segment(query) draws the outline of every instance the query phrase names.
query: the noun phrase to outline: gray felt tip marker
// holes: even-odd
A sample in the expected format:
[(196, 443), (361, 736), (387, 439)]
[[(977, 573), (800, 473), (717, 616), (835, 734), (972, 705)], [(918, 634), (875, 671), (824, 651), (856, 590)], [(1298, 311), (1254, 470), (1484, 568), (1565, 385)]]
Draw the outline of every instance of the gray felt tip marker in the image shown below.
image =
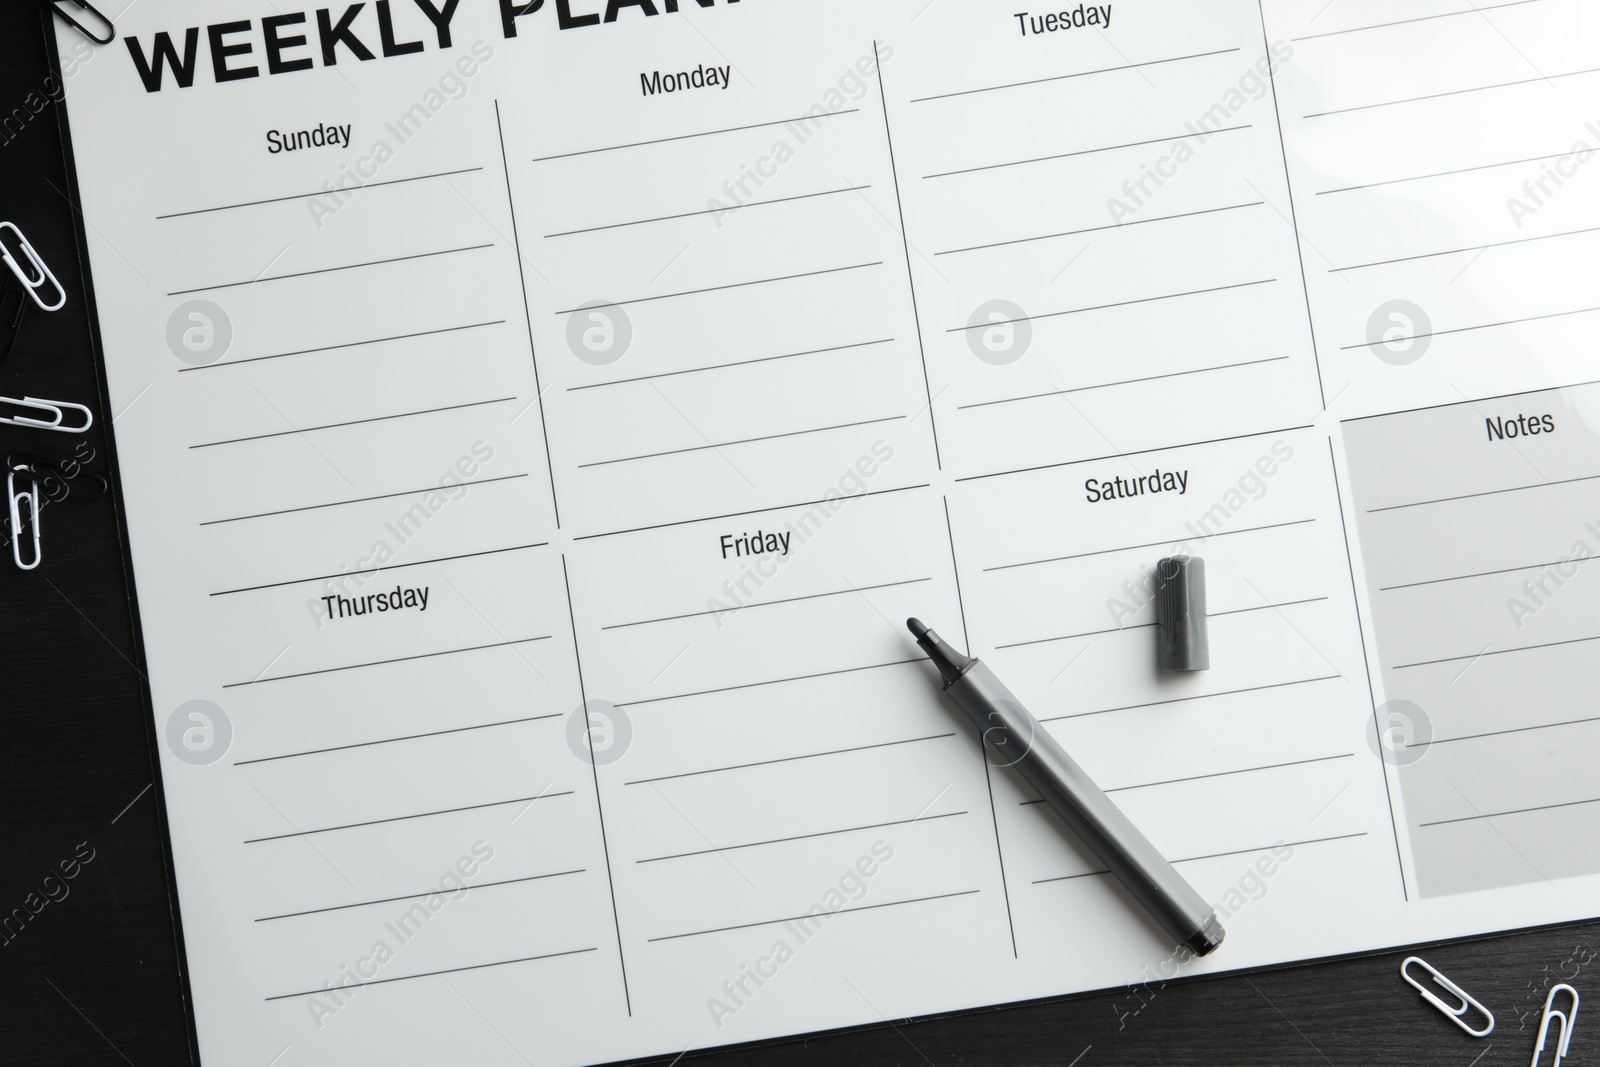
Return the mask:
[(939, 670), (946, 695), (965, 713), (995, 752), (1016, 770), (1176, 942), (1201, 957), (1218, 948), (1225, 933), (1214, 911), (1087, 775), (985, 664), (954, 649), (917, 618), (906, 621), (913, 637)]

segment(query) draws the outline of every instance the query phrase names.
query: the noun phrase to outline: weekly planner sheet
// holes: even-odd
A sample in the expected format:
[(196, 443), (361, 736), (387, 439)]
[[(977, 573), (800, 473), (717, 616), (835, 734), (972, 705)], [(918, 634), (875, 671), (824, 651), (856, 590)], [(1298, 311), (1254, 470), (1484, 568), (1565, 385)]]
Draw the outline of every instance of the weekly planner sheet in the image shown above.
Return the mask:
[[(1600, 413), (1593, 282), (1600, 245), (1600, 9), (1585, 0), (1116, 0), (1039, 10), (953, 0), (377, 0), (313, 8), (258, 0), (148, 0), (115, 14), (118, 39), (100, 48), (55, 27), (148, 672), (199, 1053), (206, 1064), (578, 1064), (615, 1060), (1591, 916), (1600, 897), (1600, 719), (1590, 698), (1600, 658)], [(949, 707), (903, 625), (913, 613), (985, 659), (1220, 914), (1229, 936), (1205, 961), (1185, 958)], [(1152, 565), (1174, 552), (1206, 559), (1212, 669), (1164, 677), (1156, 672)]]

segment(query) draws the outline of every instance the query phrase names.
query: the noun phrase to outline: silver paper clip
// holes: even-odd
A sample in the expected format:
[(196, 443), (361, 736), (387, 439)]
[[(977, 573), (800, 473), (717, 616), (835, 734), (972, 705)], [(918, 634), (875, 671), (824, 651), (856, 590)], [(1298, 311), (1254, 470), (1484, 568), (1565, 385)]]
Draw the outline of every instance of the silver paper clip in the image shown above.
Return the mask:
[[(82, 405), (61, 401), (43, 400), (26, 396), (21, 400), (0, 396), (0, 404), (7, 404), (51, 413), (53, 418), (46, 420), (33, 418), (25, 415), (9, 416), (0, 415), (0, 422), (62, 432), (81, 433), (92, 427), (93, 419), (90, 410)], [(83, 417), (82, 425), (63, 425), (63, 409), (72, 409), (81, 413)]]
[[(24, 235), (12, 222), (0, 222), (0, 258), (22, 284), (33, 300), (42, 310), (51, 311), (60, 309), (66, 301), (66, 294), (53, 274)], [(33, 272), (26, 271), (13, 254), (12, 249), (3, 238), (6, 231), (14, 235), (16, 248)], [(47, 281), (54, 290), (54, 303), (48, 303), (39, 295)]]
[[(40, 512), (41, 508), (38, 484), (26, 467), (12, 469), (8, 472), (7, 483), (13, 559), (17, 567), (22, 570), (31, 570), (37, 567), (41, 560)], [(22, 513), (24, 503), (27, 511), (27, 526), (31, 528), (32, 562), (24, 562), (23, 551), (24, 524)], [(15, 485), (19, 472), (27, 477), (30, 488), (21, 493), (17, 492)]]
[[(1422, 997), (1437, 1008), (1469, 1035), (1478, 1038), (1486, 1037), (1493, 1030), (1495, 1023), (1492, 1013), (1431, 965), (1418, 957), (1410, 956), (1403, 961), (1400, 969), (1401, 977), (1419, 991)], [(1461, 1003), (1453, 1005), (1446, 1002), (1434, 991), (1411, 976), (1408, 970), (1414, 963), (1427, 972), (1433, 982), (1459, 999)], [(1476, 1009), (1487, 1021), (1481, 1029), (1475, 1029), (1465, 1020), (1470, 1009)]]
[[(1540, 1058), (1545, 1049), (1551, 1023), (1559, 1019), (1560, 1036), (1556, 1046), (1556, 1055), (1550, 1067), (1561, 1067), (1569, 1048), (1579, 1006), (1579, 995), (1575, 988), (1564, 983), (1552, 986), (1546, 1000), (1538, 1032), (1537, 1042), (1531, 1062), (1531, 1067), (1539, 1067)], [(1570, 1008), (1564, 1012), (1554, 1007), (1558, 994), (1564, 991), (1571, 997)]]
[[(47, 6), (51, 7), (57, 15), (95, 44), (106, 44), (115, 39), (115, 29), (110, 19), (86, 0), (44, 0)], [(105, 31), (104, 36), (97, 35), (65, 9), (69, 3), (88, 12), (104, 26)]]

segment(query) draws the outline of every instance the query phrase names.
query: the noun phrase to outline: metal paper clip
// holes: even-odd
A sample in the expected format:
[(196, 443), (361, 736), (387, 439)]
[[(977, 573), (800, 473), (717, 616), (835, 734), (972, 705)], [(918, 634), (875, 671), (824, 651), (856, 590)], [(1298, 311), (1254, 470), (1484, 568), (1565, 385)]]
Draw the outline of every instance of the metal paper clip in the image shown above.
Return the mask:
[(75, 459), (63, 459), (21, 450), (14, 450), (6, 456), (6, 466), (13, 470), (26, 468), (36, 480), (46, 501), (55, 503), (68, 499), (94, 500), (106, 494), (110, 484), (105, 476), (83, 469), (82, 463)]
[[(1481, 1038), (1492, 1032), (1495, 1024), (1492, 1013), (1431, 965), (1418, 957), (1410, 956), (1403, 961), (1400, 969), (1401, 977), (1419, 991), (1422, 997), (1441, 1011), (1465, 1032), (1474, 1037)], [(1409, 974), (1408, 970), (1414, 963), (1427, 972), (1434, 983), (1461, 1000), (1457, 1005), (1448, 1004), (1434, 992)], [(1474, 1029), (1465, 1019), (1470, 1009), (1475, 1009), (1485, 1018), (1486, 1022), (1482, 1029)]]
[[(19, 469), (12, 469), (7, 476), (7, 485), (13, 557), (17, 567), (22, 570), (31, 570), (37, 567), (42, 558), (40, 532), (40, 511), (41, 507), (37, 482), (26, 469), (19, 471), (28, 477), (30, 488), (22, 493), (17, 492), (15, 484)], [(31, 528), (32, 562), (23, 562), (23, 541), (24, 525), (21, 511), (24, 503), (28, 513), (27, 525)]]
[[(66, 294), (53, 274), (24, 235), (12, 222), (0, 222), (0, 236), (8, 230), (15, 235), (16, 248), (34, 272), (32, 276), (23, 269), (4, 240), (0, 238), (0, 258), (23, 285), (36, 304), (43, 310), (52, 311), (60, 309), (66, 301)], [(46, 282), (55, 290), (55, 303), (47, 303), (39, 294)]]
[[(86, 0), (43, 0), (62, 19), (96, 44), (106, 44), (115, 39), (115, 29), (110, 19)], [(64, 8), (68, 3), (87, 11), (105, 27), (105, 36), (99, 36), (93, 32)]]
[[(1556, 1056), (1550, 1067), (1561, 1067), (1569, 1048), (1579, 1006), (1579, 995), (1575, 988), (1564, 983), (1552, 986), (1546, 1000), (1538, 1032), (1537, 1042), (1531, 1062), (1531, 1067), (1538, 1067), (1541, 1055), (1544, 1051), (1552, 1021), (1560, 1020), (1560, 1037), (1556, 1047)], [(1554, 1007), (1557, 996), (1563, 991), (1570, 995), (1571, 1001), (1570, 1008), (1564, 1012)]]
[[(11, 416), (0, 416), (0, 422), (64, 432), (82, 433), (93, 425), (93, 416), (85, 406), (67, 402), (43, 400), (26, 396), (21, 400), (0, 396), (0, 403), (50, 412), (54, 417), (47, 421), (23, 415)], [(70, 409), (83, 413), (83, 424), (74, 426), (62, 425), (64, 409)]]

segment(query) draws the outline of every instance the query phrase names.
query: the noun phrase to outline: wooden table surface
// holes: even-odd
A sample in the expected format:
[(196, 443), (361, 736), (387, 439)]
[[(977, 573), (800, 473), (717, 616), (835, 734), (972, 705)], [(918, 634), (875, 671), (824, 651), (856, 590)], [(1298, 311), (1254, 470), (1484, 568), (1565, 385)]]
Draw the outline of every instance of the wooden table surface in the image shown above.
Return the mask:
[[(0, 934), (0, 1061), (11, 1064), (182, 1064), (193, 1058), (163, 825), (152, 785), (151, 734), (116, 505), (108, 498), (46, 509), (43, 565), (27, 574), (0, 564), (0, 731), (0, 919), (14, 915), (62, 861), (94, 852), (66, 894)], [(1582, 991), (1600, 990), (1600, 923), (1578, 923), (1430, 947), (1424, 955), (1493, 1009), (1499, 1025), (1484, 1041), (1467, 1038), (1398, 979), (1401, 951), (948, 1016), (686, 1057), (705, 1065), (869, 1064), (1115, 1065), (1527, 1064), (1547, 983), (1568, 980)], [(13, 0), (0, 8), (0, 218), (20, 224), (70, 293), (65, 310), (28, 315), (14, 354), (0, 366), (0, 395), (59, 397), (86, 403), (100, 412), (87, 438), (102, 472), (111, 463), (76, 250), (75, 225), (38, 4)], [(1567, 1065), (1600, 1065), (1600, 1000), (1580, 1019)], [(0, 448), (61, 449), (61, 435), (3, 425)], [(463, 1035), (463, 1048), (485, 1035)]]

